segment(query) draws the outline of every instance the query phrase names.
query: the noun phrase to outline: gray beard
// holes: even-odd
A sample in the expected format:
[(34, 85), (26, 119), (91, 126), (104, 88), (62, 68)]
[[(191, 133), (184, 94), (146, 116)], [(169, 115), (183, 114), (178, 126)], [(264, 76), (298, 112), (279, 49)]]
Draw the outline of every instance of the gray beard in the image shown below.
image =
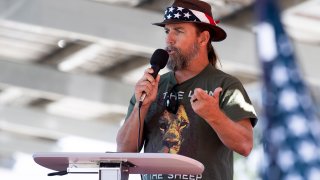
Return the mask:
[(174, 47), (170, 47), (170, 49), (175, 51), (175, 54), (169, 56), (169, 59), (167, 64), (167, 68), (170, 70), (174, 71), (181, 70), (187, 68), (192, 60), (193, 59), (198, 55), (199, 51), (199, 45), (195, 43), (194, 43), (190, 51), (184, 54), (180, 51), (180, 49)]

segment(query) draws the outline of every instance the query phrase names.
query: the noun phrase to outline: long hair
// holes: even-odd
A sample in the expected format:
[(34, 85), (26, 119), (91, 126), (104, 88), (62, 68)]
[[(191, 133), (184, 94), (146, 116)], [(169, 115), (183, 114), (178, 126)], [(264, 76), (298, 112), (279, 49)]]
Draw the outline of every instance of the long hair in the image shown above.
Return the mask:
[(207, 26), (199, 24), (195, 24), (196, 30), (197, 28), (197, 33), (198, 35), (204, 31), (208, 31), (210, 34), (210, 38), (207, 44), (207, 48), (208, 56), (209, 63), (211, 63), (216, 69), (217, 67), (217, 61), (219, 60), (216, 53), (214, 48), (213, 47), (211, 43), (213, 36), (212, 32), (211, 32), (210, 28), (207, 27)]

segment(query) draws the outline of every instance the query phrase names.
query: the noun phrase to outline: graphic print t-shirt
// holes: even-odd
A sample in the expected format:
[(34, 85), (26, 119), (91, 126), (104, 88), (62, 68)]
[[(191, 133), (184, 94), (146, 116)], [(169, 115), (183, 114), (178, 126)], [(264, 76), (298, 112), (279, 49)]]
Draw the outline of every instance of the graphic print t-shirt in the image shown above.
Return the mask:
[[(219, 138), (216, 133), (205, 120), (198, 116), (193, 110), (190, 103), (190, 99), (193, 94), (195, 88), (200, 88), (206, 91), (209, 95), (213, 95), (214, 90), (218, 87), (222, 87), (223, 91), (220, 94), (219, 102), (221, 110), (233, 121), (237, 121), (245, 118), (249, 118), (253, 126), (255, 125), (257, 120), (254, 109), (247, 94), (242, 85), (237, 79), (217, 69), (209, 64), (203, 71), (194, 77), (180, 84), (177, 85), (173, 71), (162, 75), (159, 84), (157, 100), (151, 105), (144, 122), (143, 138), (145, 143), (144, 148), (144, 153), (152, 152), (180, 154), (198, 160), (206, 167), (202, 175), (184, 175), (178, 174), (174, 175), (150, 174), (143, 175), (143, 179), (147, 180), (166, 179), (181, 179), (222, 180), (232, 180), (233, 176), (233, 152), (224, 145)], [(173, 100), (177, 100), (178, 104), (177, 113), (172, 113), (166, 110), (165, 105), (168, 96)], [(132, 97), (128, 111), (128, 117), (131, 112), (135, 103), (135, 98)]]

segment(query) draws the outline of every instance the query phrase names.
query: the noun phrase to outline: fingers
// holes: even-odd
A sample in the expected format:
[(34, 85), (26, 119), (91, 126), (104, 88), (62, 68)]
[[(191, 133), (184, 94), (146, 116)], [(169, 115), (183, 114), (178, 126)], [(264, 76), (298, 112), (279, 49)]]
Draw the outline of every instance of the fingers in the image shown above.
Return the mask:
[(152, 90), (152, 86), (154, 86), (148, 81), (143, 81), (139, 82), (136, 86), (137, 91), (141, 93), (144, 92), (148, 95), (151, 91)]
[[(141, 82), (138, 84), (145, 85), (150, 83), (153, 86), (159, 83), (160, 79), (160, 75), (156, 75), (158, 76), (155, 78), (151, 75), (153, 73), (153, 69), (151, 68), (149, 68), (145, 70), (143, 77), (139, 80)], [(151, 88), (150, 85), (149, 88)]]
[[(194, 93), (190, 100), (191, 102), (192, 103), (210, 98), (211, 97), (207, 94), (208, 93), (200, 88), (196, 88), (194, 91)], [(219, 96), (222, 90), (222, 89), (223, 88), (219, 87), (214, 90), (212, 98), (213, 97), (215, 99), (219, 100)]]
[(192, 102), (196, 102), (197, 100), (201, 100), (205, 99), (207, 95), (205, 91), (199, 88), (197, 88), (194, 90), (194, 94), (192, 98), (191, 97), (192, 101)]
[(140, 99), (141, 97), (144, 93), (147, 95), (145, 101), (144, 101), (147, 105), (147, 102), (151, 102), (155, 99), (158, 87), (158, 84), (160, 80), (160, 75), (156, 75), (158, 76), (156, 78), (152, 78), (154, 77), (149, 73), (153, 73), (153, 69), (151, 68), (147, 68), (149, 69), (146, 69), (143, 75), (140, 79), (136, 84), (135, 89), (135, 93), (136, 99)]
[(215, 89), (213, 95), (214, 98), (219, 99), (219, 96), (222, 90), (222, 89), (223, 88), (219, 87)]
[(160, 75), (157, 75), (156, 79), (155, 80), (156, 84), (158, 84), (160, 80)]
[(141, 80), (144, 81), (149, 81), (153, 86), (155, 84), (155, 80), (151, 74), (153, 73), (153, 69), (151, 68), (149, 68), (145, 70), (144, 75)]

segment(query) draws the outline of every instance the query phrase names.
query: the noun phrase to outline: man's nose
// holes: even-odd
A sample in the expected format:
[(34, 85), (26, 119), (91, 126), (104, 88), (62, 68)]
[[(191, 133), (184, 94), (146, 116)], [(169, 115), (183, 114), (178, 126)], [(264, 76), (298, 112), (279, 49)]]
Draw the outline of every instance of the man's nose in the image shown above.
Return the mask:
[(171, 33), (169, 32), (166, 37), (166, 43), (170, 45), (173, 45), (175, 43), (175, 39), (173, 33)]

